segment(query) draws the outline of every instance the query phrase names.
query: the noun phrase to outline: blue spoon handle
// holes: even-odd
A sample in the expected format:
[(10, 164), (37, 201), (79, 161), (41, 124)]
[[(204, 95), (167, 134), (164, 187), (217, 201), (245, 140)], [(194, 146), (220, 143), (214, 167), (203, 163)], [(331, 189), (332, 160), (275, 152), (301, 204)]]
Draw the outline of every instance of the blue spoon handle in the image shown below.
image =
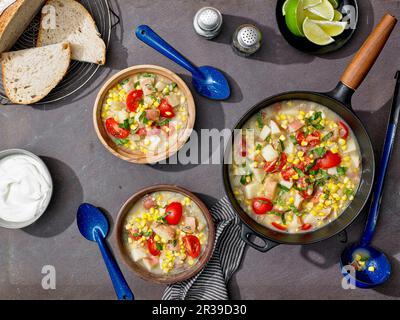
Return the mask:
[(379, 168), (378, 175), (373, 196), (372, 202), (369, 213), (367, 222), (361, 242), (362, 245), (366, 246), (370, 244), (372, 240), (376, 226), (383, 193), (384, 183), (390, 159), (392, 153), (399, 119), (400, 107), (400, 71), (398, 71), (396, 75), (397, 80), (391, 110), (390, 119), (387, 130), (383, 152)]
[(95, 239), (98, 244), (105, 263), (106, 265), (111, 279), (117, 296), (119, 300), (134, 300), (134, 296), (122, 274), (113, 256), (108, 248), (106, 244), (103, 236), (97, 231), (95, 233)]
[(151, 47), (181, 66), (189, 71), (194, 75), (198, 77), (202, 77), (202, 74), (197, 67), (170, 45), (164, 40), (147, 25), (139, 25), (136, 30), (136, 35), (138, 39), (139, 39)]

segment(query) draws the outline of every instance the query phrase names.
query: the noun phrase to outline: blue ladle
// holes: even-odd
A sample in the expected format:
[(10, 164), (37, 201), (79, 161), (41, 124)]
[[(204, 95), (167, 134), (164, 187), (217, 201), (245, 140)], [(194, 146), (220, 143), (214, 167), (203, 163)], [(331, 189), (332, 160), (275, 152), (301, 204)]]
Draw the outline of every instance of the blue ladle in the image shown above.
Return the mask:
[(137, 27), (136, 32), (136, 37), (151, 47), (192, 73), (192, 82), (196, 91), (203, 96), (213, 100), (224, 100), (230, 98), (230, 87), (226, 78), (220, 71), (213, 67), (207, 66), (197, 67), (164, 40), (147, 25), (142, 25)]
[[(400, 109), (400, 70), (396, 75), (397, 81), (391, 109), (390, 119), (387, 130), (386, 135), (383, 152), (371, 205), (366, 226), (360, 243), (352, 245), (345, 249), (341, 256), (341, 269), (344, 276), (359, 288), (372, 288), (382, 284), (389, 279), (391, 272), (391, 265), (388, 259), (384, 253), (375, 248), (370, 245), (374, 234), (378, 218), (383, 192), (384, 183), (388, 168), (390, 158), (392, 153), (398, 124)], [(342, 266), (350, 266), (355, 259), (356, 255), (366, 258), (365, 265), (361, 270), (355, 272), (355, 278)]]
[(109, 224), (107, 219), (103, 213), (96, 207), (90, 204), (84, 203), (79, 207), (77, 215), (77, 224), (81, 233), (87, 240), (97, 242), (112, 281), (116, 294), (119, 300), (134, 300), (134, 296), (130, 289), (119, 268), (112, 254), (108, 248), (105, 241), (109, 231)]

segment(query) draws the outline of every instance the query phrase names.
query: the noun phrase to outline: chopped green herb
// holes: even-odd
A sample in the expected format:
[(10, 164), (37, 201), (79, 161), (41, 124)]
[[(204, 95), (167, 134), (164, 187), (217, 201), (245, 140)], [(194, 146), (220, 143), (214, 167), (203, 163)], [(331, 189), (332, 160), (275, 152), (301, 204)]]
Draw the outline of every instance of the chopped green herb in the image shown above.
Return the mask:
[(156, 76), (154, 74), (148, 73), (144, 73), (140, 76), (148, 78), (151, 77), (149, 78), (153, 78)]
[(323, 147), (317, 147), (319, 148), (315, 148), (310, 151), (312, 153), (318, 158), (320, 158), (324, 157), (326, 153), (326, 149)]
[(135, 122), (135, 118), (129, 118), (128, 121), (129, 125), (131, 125)]
[(129, 81), (129, 79), (126, 79), (122, 81), (121, 80), (120, 85), (124, 85), (128, 83)]
[(293, 213), (298, 216), (301, 216), (301, 212), (293, 205), (290, 205), (290, 208)]
[(260, 112), (258, 112), (257, 115), (257, 124), (259, 128), (263, 128), (264, 126), (263, 120), (262, 116)]
[(330, 132), (328, 133), (322, 137), (321, 141), (324, 142), (328, 141), (333, 135), (333, 132)]
[(316, 162), (316, 160), (313, 160), (312, 162), (305, 167), (305, 172), (308, 173), (314, 166)]
[(177, 239), (174, 239), (172, 245), (175, 247), (177, 244)]
[(284, 142), (283, 141), (279, 139), (281, 151), (283, 152), (285, 148)]
[(140, 82), (138, 81), (134, 83), (134, 86), (136, 90), (140, 85)]
[(348, 189), (344, 189), (346, 190), (344, 191), (346, 195), (351, 196), (355, 195), (354, 194), (354, 191), (352, 189), (346, 188)]
[(257, 150), (261, 150), (262, 149), (262, 145), (261, 144), (257, 144), (256, 149)]
[(142, 232), (142, 235), (146, 237), (150, 237), (151, 236), (153, 232), (150, 230), (146, 232)]
[(304, 175), (303, 171), (302, 171), (298, 168), (297, 167), (293, 167), (293, 168), (300, 177), (304, 177)]
[(127, 139), (115, 139), (115, 143), (119, 146), (121, 146), (126, 144), (131, 140)]
[(162, 251), (163, 249), (163, 245), (161, 243), (157, 242), (156, 241), (156, 246), (157, 250)]
[(294, 135), (290, 135), (290, 138), (293, 144), (296, 145), (298, 144), (296, 137)]
[(171, 120), (172, 119), (164, 119), (160, 121), (156, 124), (161, 127), (162, 126), (168, 125)]
[(276, 211), (271, 211), (267, 213), (273, 215), (280, 217), (282, 221), (283, 224), (287, 224), (286, 223), (285, 213)]
[(311, 126), (318, 130), (322, 130), (325, 128), (320, 123), (322, 120), (322, 112), (318, 111), (319, 112), (315, 112), (312, 116), (305, 119), (307, 125)]
[(278, 184), (278, 187), (282, 189), (283, 191), (288, 192), (291, 190), (285, 186), (284, 186), (280, 184)]
[(343, 176), (346, 175), (347, 169), (347, 167), (338, 167), (337, 170), (339, 176)]
[(120, 129), (121, 128), (128, 129), (130, 128), (129, 119), (125, 119), (123, 123), (119, 124)]

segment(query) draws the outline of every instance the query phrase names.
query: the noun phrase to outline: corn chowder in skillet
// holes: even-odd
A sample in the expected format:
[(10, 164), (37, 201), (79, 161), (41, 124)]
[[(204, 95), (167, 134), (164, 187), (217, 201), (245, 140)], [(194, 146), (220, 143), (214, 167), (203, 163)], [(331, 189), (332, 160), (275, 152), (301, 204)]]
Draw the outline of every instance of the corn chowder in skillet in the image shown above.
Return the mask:
[(260, 111), (244, 125), (240, 137), (234, 141), (233, 163), (230, 167), (230, 181), (234, 194), (244, 211), (259, 224), (281, 232), (297, 233), (314, 231), (336, 219), (347, 207), (353, 199), (360, 183), (361, 171), (361, 158), (357, 141), (349, 127), (338, 115), (322, 105), (307, 101), (294, 100), (275, 104)]
[(183, 92), (175, 83), (163, 76), (152, 73), (140, 73), (122, 81), (108, 92), (102, 107), (101, 116), (105, 127), (108, 134), (118, 146), (129, 152), (139, 152), (143, 154), (157, 154), (168, 150), (170, 144), (178, 141), (178, 137), (182, 134), (187, 125), (188, 113), (187, 100)]
[(149, 271), (156, 274), (178, 274), (196, 265), (198, 259), (204, 252), (208, 242), (208, 229), (206, 220), (201, 210), (196, 203), (184, 195), (176, 192), (164, 191), (150, 193), (144, 197), (135, 204), (126, 218), (125, 225), (124, 243), (131, 254), (131, 258)]

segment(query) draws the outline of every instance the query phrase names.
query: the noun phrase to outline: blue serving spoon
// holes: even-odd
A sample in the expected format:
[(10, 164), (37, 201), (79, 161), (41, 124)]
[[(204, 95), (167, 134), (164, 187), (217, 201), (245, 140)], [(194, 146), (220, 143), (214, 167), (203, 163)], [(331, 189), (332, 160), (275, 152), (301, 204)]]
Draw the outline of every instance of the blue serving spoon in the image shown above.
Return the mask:
[(134, 296), (122, 274), (112, 254), (108, 248), (105, 241), (109, 231), (109, 224), (107, 219), (103, 213), (96, 207), (90, 204), (85, 203), (79, 206), (77, 217), (77, 224), (81, 233), (87, 240), (97, 242), (111, 278), (116, 294), (119, 300), (134, 300)]
[(186, 69), (192, 73), (192, 82), (196, 91), (203, 96), (213, 100), (224, 100), (230, 98), (230, 87), (226, 78), (220, 71), (213, 67), (209, 66), (205, 66), (197, 67), (153, 31), (149, 26), (145, 25), (137, 26), (136, 33), (136, 37), (160, 53)]
[[(392, 153), (398, 124), (400, 109), (400, 70), (396, 75), (397, 81), (391, 109), (390, 119), (387, 130), (386, 135), (383, 152), (371, 205), (366, 226), (360, 243), (352, 245), (345, 249), (341, 256), (341, 270), (346, 279), (353, 281), (358, 288), (372, 288), (382, 284), (389, 279), (391, 272), (391, 265), (385, 254), (370, 245), (376, 228), (383, 192), (384, 183), (388, 168), (390, 158)], [(355, 260), (356, 254), (366, 258), (365, 265), (361, 271), (355, 271), (355, 278), (342, 266), (348, 266)]]

